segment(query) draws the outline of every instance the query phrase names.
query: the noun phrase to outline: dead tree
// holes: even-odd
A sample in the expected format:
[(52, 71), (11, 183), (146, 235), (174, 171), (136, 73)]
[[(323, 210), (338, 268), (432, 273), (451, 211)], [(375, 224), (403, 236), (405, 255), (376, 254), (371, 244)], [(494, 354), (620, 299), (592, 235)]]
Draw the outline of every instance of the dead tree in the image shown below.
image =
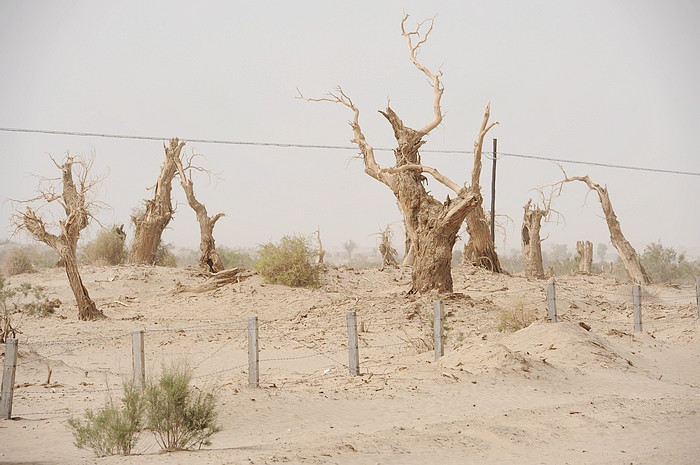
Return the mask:
[(141, 213), (131, 217), (135, 227), (134, 238), (129, 255), (128, 262), (134, 264), (154, 264), (156, 260), (156, 254), (161, 241), (162, 234), (174, 215), (174, 209), (171, 202), (172, 182), (177, 170), (176, 160), (180, 160), (180, 154), (185, 142), (181, 142), (176, 138), (169, 140), (169, 146), (164, 144), (165, 159), (156, 183), (153, 189), (153, 198), (145, 201), (145, 210)]
[[(483, 209), (483, 202), (479, 201), (476, 206), (468, 211), (466, 218), (467, 231), (469, 238), (464, 248), (464, 253), (463, 264), (469, 264), (481, 267), (496, 273), (502, 273), (502, 269), (495, 249), (495, 245), (491, 237), (490, 226), (490, 222), (487, 218)], [(471, 188), (473, 192), (480, 194), (480, 179), (482, 163), (481, 145), (477, 151), (476, 143), (482, 144), (484, 140), (475, 142), (474, 158), (472, 170)]]
[[(177, 168), (181, 185), (185, 193), (189, 205), (195, 212), (200, 229), (200, 256), (198, 264), (200, 269), (213, 273), (219, 272), (225, 269), (222, 261), (216, 251), (215, 242), (213, 235), (213, 230), (216, 223), (220, 218), (224, 216), (224, 213), (218, 213), (210, 217), (205, 206), (197, 200), (194, 193), (192, 177), (192, 170), (197, 169), (191, 164), (194, 156), (187, 158), (187, 166), (183, 166), (182, 159), (178, 156), (172, 158)], [(186, 175), (189, 170), (189, 177)]]
[(580, 257), (579, 264), (579, 272), (585, 274), (590, 274), (592, 265), (593, 255), (593, 246), (592, 242), (588, 241), (577, 241), (576, 245), (576, 249)]
[(546, 204), (544, 210), (536, 204), (532, 208), (532, 199), (529, 199), (527, 203), (524, 207), (524, 212), (521, 233), (521, 248), (523, 260), (524, 273), (526, 278), (544, 279), (545, 276), (542, 259), (541, 236), (540, 237), (542, 219), (548, 216), (550, 211)]
[(320, 265), (324, 265), (324, 259), (326, 251), (323, 248), (320, 232), (320, 226), (319, 226), (316, 231), (318, 247), (317, 259), (317, 263)]
[(620, 224), (613, 209), (608, 192), (607, 188), (593, 182), (588, 175), (584, 176), (568, 177), (564, 169), (560, 166), (565, 178), (552, 186), (557, 186), (560, 192), (566, 182), (580, 181), (585, 183), (589, 189), (597, 193), (606, 221), (609, 231), (611, 241), (618, 252), (628, 274), (633, 281), (638, 284), (651, 284), (651, 279), (644, 269), (635, 250), (623, 235)]
[[(65, 213), (65, 218), (59, 221), (58, 225), (52, 225), (44, 221), (44, 218), (27, 204), (24, 212), (16, 211), (13, 217), (13, 222), (17, 228), (26, 230), (37, 240), (44, 243), (56, 251), (65, 269), (70, 286), (76, 300), (79, 320), (94, 320), (106, 317), (96, 306), (82, 282), (77, 263), (77, 245), (81, 231), (87, 227), (97, 205), (87, 199), (91, 191), (100, 180), (88, 178), (93, 160), (76, 159), (67, 154), (61, 165), (51, 158), (55, 165), (62, 173), (60, 179), (50, 179), (48, 185), (39, 187), (39, 196), (29, 200), (18, 202), (25, 204), (40, 201), (44, 203), (39, 208), (55, 202), (61, 205)], [(56, 181), (61, 183), (61, 193), (57, 192)], [(58, 226), (58, 231), (54, 233), (50, 232), (53, 226)], [(76, 166), (75, 181), (73, 170)]]
[(387, 266), (395, 267), (398, 266), (397, 257), (397, 252), (395, 248), (391, 245), (391, 231), (390, 226), (387, 226), (384, 231), (381, 232), (381, 238), (379, 246), (379, 251), (382, 257), (383, 264), (382, 265), (382, 269)]
[[(468, 214), (483, 202), (478, 188), (460, 186), (432, 167), (423, 164), (419, 152), (420, 147), (426, 142), (422, 140), (442, 122), (441, 100), (444, 90), (441, 80), (442, 72), (433, 73), (416, 59), (416, 55), (419, 49), (428, 39), (433, 27), (434, 20), (428, 20), (429, 28), (423, 35), (420, 30), (426, 21), (419, 23), (414, 30), (406, 30), (405, 25), (408, 15), (401, 20), (401, 31), (407, 42), (410, 60), (415, 67), (427, 77), (433, 89), (433, 119), (418, 130), (406, 126), (390, 106), (380, 112), (392, 126), (397, 145), (394, 150), (395, 164), (388, 168), (382, 168), (376, 161), (373, 148), (366, 139), (359, 123), (359, 110), (348, 95), (339, 87), (326, 98), (306, 98), (300, 93), (300, 98), (312, 101), (327, 101), (342, 104), (351, 110), (354, 116), (350, 124), (353, 131), (353, 143), (357, 144), (361, 152), (366, 174), (389, 187), (395, 196), (404, 218), (407, 232), (411, 240), (414, 256), (411, 293), (422, 293), (432, 290), (443, 292), (453, 292), (453, 283), (451, 273), (452, 252), (458, 231)], [(444, 202), (439, 201), (427, 192), (424, 185), (426, 178), (423, 174), (428, 174), (454, 192), (455, 197), (448, 196)], [(481, 158), (483, 140), (488, 131), (497, 123), (489, 123), (490, 109), (487, 105), (475, 146), (475, 160)]]

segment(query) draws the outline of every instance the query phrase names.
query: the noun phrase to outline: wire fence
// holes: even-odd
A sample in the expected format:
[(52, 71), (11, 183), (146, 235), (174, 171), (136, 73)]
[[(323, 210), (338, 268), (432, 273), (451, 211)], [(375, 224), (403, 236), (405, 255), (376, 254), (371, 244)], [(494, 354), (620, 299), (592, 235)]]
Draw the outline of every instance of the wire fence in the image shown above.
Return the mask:
[[(0, 415), (28, 418), (70, 417), (90, 408), (99, 408), (105, 399), (121, 392), (123, 382), (136, 376), (134, 333), (141, 333), (144, 339), (145, 370), (149, 375), (170, 364), (185, 364), (191, 371), (193, 383), (199, 386), (245, 386), (249, 381), (251, 368), (250, 325), (220, 321), (215, 323), (171, 328), (151, 327), (129, 332), (119, 331), (108, 335), (85, 337), (79, 336), (69, 340), (35, 340), (27, 336), (21, 341), (22, 361), (11, 360), (11, 343), (18, 344), (17, 339), (8, 339), (3, 373)], [(259, 322), (260, 337), (255, 360), (260, 366), (258, 385), (264, 387), (280, 387), (303, 384), (311, 386), (322, 380), (349, 376), (352, 371), (352, 330), (356, 331), (359, 374), (383, 374), (425, 364), (425, 360), (416, 358), (417, 354), (431, 350), (429, 338), (410, 325), (393, 321), (361, 321), (359, 329), (311, 322), (302, 323), (280, 320)], [(645, 308), (674, 304), (674, 308), (687, 309), (687, 316), (700, 317), (700, 278), (697, 278), (695, 293), (668, 296), (646, 295), (640, 290), (631, 292), (629, 288), (610, 290), (601, 289), (590, 295), (566, 295), (563, 299), (551, 294), (550, 283), (538, 283), (523, 289), (493, 288), (474, 291), (484, 303), (496, 298), (521, 299), (529, 305), (540, 307), (555, 302), (554, 319), (550, 309), (548, 316), (552, 322), (570, 320), (568, 312), (579, 307), (577, 301), (586, 300), (590, 306), (599, 309), (606, 305), (615, 309), (609, 316), (577, 313), (574, 319), (600, 323), (629, 322), (633, 317), (635, 331), (641, 331), (641, 299), (646, 298)], [(431, 324), (437, 340), (443, 340), (442, 303)], [(468, 296), (453, 295), (445, 297), (448, 310), (452, 299), (474, 299)], [(556, 292), (566, 294), (568, 284), (562, 283)], [(309, 341), (308, 334), (315, 331), (324, 334)], [(68, 378), (73, 380), (72, 384), (55, 381)], [(15, 370), (18, 365), (19, 378), (15, 384)], [(305, 334), (295, 334), (301, 325)], [(664, 319), (666, 315), (656, 315), (653, 319)], [(13, 398), (18, 407), (12, 412)], [(639, 295), (639, 301), (630, 298)]]

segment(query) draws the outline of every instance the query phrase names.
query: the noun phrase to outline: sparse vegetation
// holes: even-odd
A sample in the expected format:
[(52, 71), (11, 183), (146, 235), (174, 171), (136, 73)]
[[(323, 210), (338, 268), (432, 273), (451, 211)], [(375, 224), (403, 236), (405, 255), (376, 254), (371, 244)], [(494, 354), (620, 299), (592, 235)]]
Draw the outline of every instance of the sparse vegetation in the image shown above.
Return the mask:
[(142, 391), (132, 383), (124, 383), (124, 394), (120, 405), (110, 398), (105, 407), (96, 413), (88, 410), (83, 419), (70, 418), (67, 423), (73, 431), (76, 447), (91, 450), (98, 456), (117, 455), (131, 455), (143, 430), (150, 430), (163, 450), (171, 451), (197, 449), (210, 444), (210, 438), (222, 429), (216, 424), (217, 416), (215, 398), (212, 392), (196, 392), (189, 385), (192, 376), (187, 368), (172, 367), (164, 370), (159, 380), (149, 382)]
[(155, 258), (155, 265), (167, 267), (177, 267), (177, 259), (175, 255), (172, 251), (173, 247), (171, 244), (165, 244), (161, 242), (156, 251)]
[(204, 445), (210, 445), (210, 438), (222, 429), (216, 424), (217, 416), (215, 405), (215, 398), (212, 392), (196, 392), (188, 386), (192, 376), (186, 367), (173, 366), (165, 370), (158, 381), (149, 383), (144, 390), (144, 398), (146, 406), (146, 428), (152, 431), (155, 436), (156, 440), (163, 450), (170, 451), (193, 449), (199, 449)]
[(124, 383), (124, 396), (121, 400), (121, 406), (109, 398), (106, 407), (95, 413), (89, 410), (85, 413), (84, 421), (74, 418), (68, 419), (68, 426), (72, 428), (76, 447), (83, 449), (90, 449), (99, 457), (119, 454), (128, 456), (132, 453), (142, 429), (142, 421), (145, 405), (141, 391), (131, 383)]
[(217, 247), (217, 252), (221, 259), (226, 269), (236, 268), (236, 267), (248, 269), (252, 269), (255, 265), (255, 259), (247, 252), (240, 250), (231, 249), (225, 246), (223, 247)]
[(89, 243), (84, 247), (82, 261), (88, 264), (94, 264), (117, 265), (123, 263), (127, 257), (127, 251), (125, 245), (126, 236), (122, 228), (115, 225), (111, 229), (103, 231), (99, 234), (95, 240)]
[(651, 244), (647, 245), (642, 255), (640, 260), (644, 268), (651, 277), (653, 282), (660, 283), (676, 283), (693, 281), (695, 276), (700, 275), (700, 264), (688, 262), (683, 253), (679, 254), (672, 248), (663, 246), (660, 242), (656, 243), (652, 242)]
[(500, 314), (498, 329), (499, 332), (516, 332), (532, 324), (536, 319), (534, 312), (526, 310), (522, 301), (516, 301), (513, 305), (506, 308), (501, 309)]
[(16, 337), (16, 334), (20, 332), (17, 327), (12, 327), (12, 315), (21, 312), (31, 316), (38, 316), (42, 317), (50, 315), (60, 303), (57, 299), (49, 301), (44, 292), (44, 288), (40, 286), (33, 286), (28, 283), (23, 283), (18, 286), (10, 287), (8, 283), (4, 279), (0, 277), (0, 343), (4, 343), (8, 337)]
[(307, 238), (299, 235), (289, 236), (283, 236), (279, 244), (269, 243), (263, 244), (260, 248), (256, 268), (268, 283), (281, 284), (293, 287), (318, 288), (321, 284), (320, 277), (321, 267), (313, 263), (315, 254), (310, 246)]
[(29, 255), (23, 246), (13, 248), (4, 256), (2, 268), (3, 274), (7, 276), (14, 276), (20, 274), (36, 272), (36, 270), (30, 259)]

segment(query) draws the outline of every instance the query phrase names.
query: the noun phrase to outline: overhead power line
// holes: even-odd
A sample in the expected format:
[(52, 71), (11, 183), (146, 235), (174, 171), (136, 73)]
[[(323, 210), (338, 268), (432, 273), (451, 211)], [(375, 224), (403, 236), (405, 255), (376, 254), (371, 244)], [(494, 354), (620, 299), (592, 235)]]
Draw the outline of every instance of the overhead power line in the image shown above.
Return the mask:
[[(700, 172), (696, 172), (613, 164), (539, 156), (510, 153), (498, 153), (499, 157), (510, 157), (562, 163), (568, 163), (619, 169), (693, 176), (700, 176)], [(255, 146), (289, 148), (325, 149), (336, 150), (358, 150), (357, 146), (349, 145), (332, 145), (247, 141), (239, 141), (220, 139), (204, 139), (182, 138), (188, 142), (225, 145)], [(97, 133), (70, 131), (0, 127), (0, 132), (8, 132), (86, 137), (95, 137), (117, 139), (159, 141), (169, 140), (171, 137)], [(421, 151), (425, 153), (464, 154), (473, 154), (473, 151), (459, 150), (426, 149)], [(374, 148), (375, 151), (393, 151), (393, 148)]]

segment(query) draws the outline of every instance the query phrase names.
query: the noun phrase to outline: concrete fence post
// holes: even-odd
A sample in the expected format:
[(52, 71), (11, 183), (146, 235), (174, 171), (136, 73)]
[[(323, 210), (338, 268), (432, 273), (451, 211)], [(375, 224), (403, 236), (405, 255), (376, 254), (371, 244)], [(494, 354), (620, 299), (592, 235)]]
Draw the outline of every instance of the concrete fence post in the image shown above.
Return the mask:
[(14, 385), (17, 362), (18, 346), (18, 340), (14, 338), (6, 338), (6, 344), (5, 355), (0, 396), (0, 419), (11, 419)]
[(258, 321), (258, 317), (249, 317), (248, 322), (248, 349), (249, 371), (249, 387), (254, 388), (259, 388), (259, 349), (258, 330), (259, 326)]

